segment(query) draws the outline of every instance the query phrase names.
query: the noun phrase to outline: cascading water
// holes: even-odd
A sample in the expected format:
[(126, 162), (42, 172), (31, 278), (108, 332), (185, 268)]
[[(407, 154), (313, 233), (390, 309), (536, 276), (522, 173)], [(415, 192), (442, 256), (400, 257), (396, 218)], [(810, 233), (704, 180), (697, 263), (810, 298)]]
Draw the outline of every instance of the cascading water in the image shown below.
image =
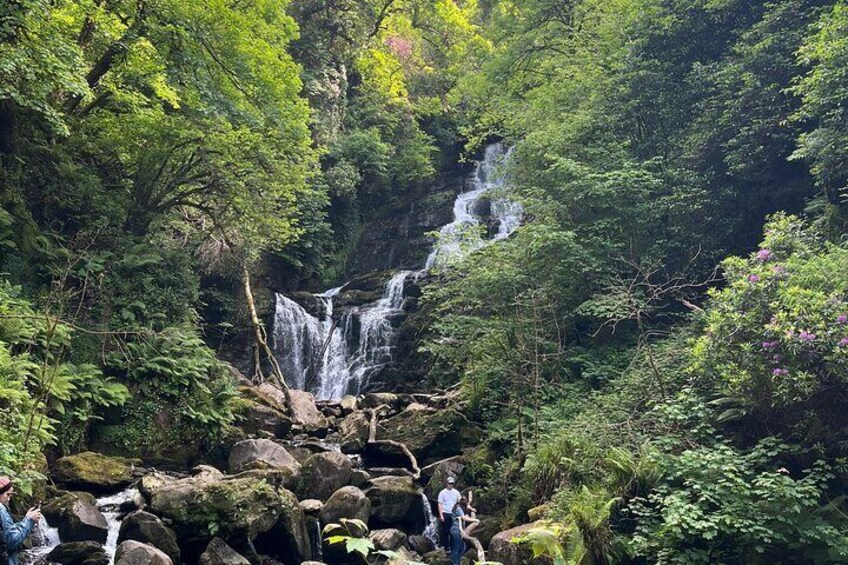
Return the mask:
[(278, 354), (282, 370), (295, 388), (315, 390), (318, 399), (337, 399), (348, 393), (356, 394), (368, 382), (368, 378), (391, 360), (393, 329), (390, 319), (402, 310), (404, 285), (411, 272), (401, 271), (393, 276), (386, 285), (382, 297), (372, 304), (353, 308), (334, 319), (333, 299), (343, 287), (336, 288), (315, 296), (321, 305), (320, 319), (308, 313), (302, 306), (282, 295), (277, 295), (274, 329), (274, 349)]
[[(334, 299), (345, 287), (335, 288), (313, 296), (318, 315), (312, 315), (300, 304), (281, 294), (277, 294), (273, 338), (273, 348), (289, 384), (298, 389), (314, 391), (319, 400), (339, 399), (346, 394), (358, 394), (374, 374), (391, 362), (394, 337), (392, 318), (403, 310), (405, 282), (414, 272), (402, 271), (395, 274), (386, 285), (381, 298), (374, 303), (350, 308), (339, 314), (334, 314)], [(519, 226), (523, 213), (522, 207), (509, 199), (502, 167), (513, 151), (497, 142), (486, 148), (483, 160), (478, 163), (469, 181), (470, 189), (458, 195), (453, 207), (454, 221), (443, 227), (422, 271), (415, 273), (416, 278), (437, 266), (443, 266), (492, 241), (506, 238)], [(477, 210), (485, 197), (491, 201), (489, 217), (497, 224), (497, 232), (486, 238), (482, 217)]]
[(115, 556), (122, 517), (125, 512), (124, 507), (130, 503), (139, 493), (137, 487), (133, 486), (116, 494), (96, 499), (96, 507), (100, 509), (107, 522), (107, 538), (104, 549), (110, 560), (110, 564), (114, 563)]
[(480, 217), (475, 210), (483, 197), (491, 197), (491, 218), (497, 221), (498, 230), (493, 239), (498, 240), (507, 238), (520, 224), (524, 210), (519, 203), (509, 200), (504, 193), (508, 190), (502, 168), (511, 155), (512, 148), (506, 149), (500, 142), (487, 147), (482, 161), (478, 162), (470, 179), (470, 190), (460, 194), (455, 201), (453, 211), (455, 220), (441, 228), (437, 241), (427, 259), (425, 270), (452, 262), (481, 247), (487, 243)]
[(21, 562), (25, 564), (40, 564), (46, 562), (46, 557), (54, 548), (60, 544), (58, 529), (50, 527), (45, 518), (43, 517), (36, 524), (31, 535), (32, 544), (32, 548), (26, 551), (21, 554)]
[(433, 513), (431, 505), (425, 493), (421, 493), (424, 512), (424, 520), (425, 528), (422, 534), (431, 541), (437, 548), (440, 544), (439, 533), (440, 527), (440, 523)]

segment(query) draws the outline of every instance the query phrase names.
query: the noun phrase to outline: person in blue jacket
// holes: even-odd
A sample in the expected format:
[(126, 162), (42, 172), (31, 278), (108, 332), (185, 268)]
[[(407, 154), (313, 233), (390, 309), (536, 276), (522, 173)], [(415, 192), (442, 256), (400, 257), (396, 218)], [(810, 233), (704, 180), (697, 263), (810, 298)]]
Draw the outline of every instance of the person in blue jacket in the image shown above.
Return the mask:
[(8, 505), (14, 490), (13, 482), (7, 477), (0, 477), (0, 523), (6, 547), (8, 565), (19, 565), (17, 554), (20, 550), (25, 538), (32, 530), (36, 522), (41, 519), (41, 514), (36, 508), (31, 508), (26, 514), (24, 519), (16, 523), (9, 512)]

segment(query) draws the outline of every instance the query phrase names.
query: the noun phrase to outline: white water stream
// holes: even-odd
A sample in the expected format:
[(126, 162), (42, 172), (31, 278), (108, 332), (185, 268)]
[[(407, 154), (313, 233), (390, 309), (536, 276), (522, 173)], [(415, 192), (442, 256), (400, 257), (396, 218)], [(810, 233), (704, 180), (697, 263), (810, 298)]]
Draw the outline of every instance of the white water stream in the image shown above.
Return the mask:
[[(370, 304), (348, 307), (341, 312), (335, 313), (334, 299), (344, 290), (341, 286), (312, 296), (317, 316), (290, 298), (277, 294), (273, 336), (273, 347), (284, 374), (294, 388), (313, 391), (319, 400), (337, 400), (346, 394), (358, 394), (368, 383), (370, 378), (392, 361), (394, 342), (393, 318), (403, 311), (405, 284), (411, 275), (417, 277), (434, 268), (442, 268), (491, 242), (507, 238), (519, 225), (523, 215), (522, 207), (508, 198), (509, 186), (502, 171), (504, 162), (509, 159), (512, 151), (498, 143), (488, 146), (469, 179), (469, 189), (456, 197), (453, 209), (454, 220), (442, 228), (422, 272), (402, 271), (395, 274), (385, 286), (381, 298)], [(490, 235), (479, 210), (486, 199), (490, 205), (488, 215), (497, 231)]]

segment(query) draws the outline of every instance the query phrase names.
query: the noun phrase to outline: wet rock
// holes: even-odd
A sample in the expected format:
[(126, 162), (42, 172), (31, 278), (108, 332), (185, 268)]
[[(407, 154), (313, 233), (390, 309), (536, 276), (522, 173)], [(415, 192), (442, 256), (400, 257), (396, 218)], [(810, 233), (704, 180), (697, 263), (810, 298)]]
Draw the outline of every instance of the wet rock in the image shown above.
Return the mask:
[(315, 454), (306, 460), (301, 471), (301, 492), (305, 497), (323, 500), (327, 500), (335, 491), (349, 483), (352, 467), (350, 460), (344, 454), (333, 452)]
[(408, 537), (408, 545), (413, 551), (420, 555), (424, 555), (436, 550), (436, 546), (428, 537), (421, 535), (413, 535)]
[(403, 469), (411, 475), (414, 470), (410, 459), (400, 446), (393, 444), (385, 443), (378, 441), (367, 444), (363, 453), (363, 461), (366, 468), (388, 468)]
[(135, 467), (141, 464), (140, 460), (112, 457), (93, 452), (84, 452), (78, 454), (62, 457), (55, 462), (51, 475), (54, 481), (64, 486), (101, 492), (118, 489), (129, 485), (133, 480)]
[(384, 405), (389, 407), (394, 410), (400, 410), (400, 400), (397, 394), (391, 393), (368, 393), (363, 396), (359, 406), (364, 409), (377, 408)]
[(300, 464), (280, 445), (270, 440), (264, 439), (242, 441), (234, 445), (230, 453), (228, 466), (231, 474), (250, 469), (286, 468), (296, 473), (300, 470)]
[(318, 515), (324, 507), (324, 503), (322, 501), (315, 499), (307, 499), (300, 502), (300, 506), (306, 515)]
[(363, 451), (368, 441), (369, 435), (369, 418), (364, 412), (354, 412), (346, 417), (339, 426), (341, 452), (350, 454), (359, 453)]
[(356, 397), (352, 395), (346, 395), (341, 398), (340, 404), (343, 415), (348, 415), (356, 411), (358, 407), (358, 402)]
[(175, 533), (156, 516), (144, 511), (135, 511), (125, 517), (121, 524), (118, 537), (118, 543), (129, 540), (136, 541), (154, 546), (169, 556), (174, 563), (180, 563), (180, 550)]
[(484, 548), (489, 548), (492, 538), (503, 530), (503, 518), (495, 516), (484, 516), (479, 518), (480, 522), (475, 528), (472, 535), (481, 542)]
[(371, 479), (371, 475), (367, 472), (361, 469), (354, 469), (351, 474), (350, 481), (350, 485), (361, 488)]
[(323, 415), (319, 412), (315, 404), (314, 397), (310, 392), (293, 389), (289, 391), (290, 400), (289, 411), (294, 422), (302, 426), (305, 431), (310, 432), (327, 428), (327, 422)]
[(387, 550), (392, 551), (397, 550), (406, 545), (407, 541), (407, 535), (403, 532), (397, 529), (380, 529), (372, 531), (369, 537), (377, 550)]
[(51, 501), (43, 507), (42, 511), (49, 522), (57, 528), (61, 539), (67, 542), (94, 541), (102, 544), (106, 542), (108, 526), (105, 518), (99, 509), (94, 506), (94, 499), (89, 495), (67, 493)]
[(260, 479), (277, 488), (281, 487), (290, 490), (296, 489), (299, 483), (299, 470), (294, 470), (290, 468), (271, 468), (267, 469), (252, 469), (232, 475), (227, 476), (222, 480), (232, 480), (248, 478)]
[(424, 563), (431, 565), (452, 565), (451, 557), (443, 550), (437, 549), (426, 554), (422, 558)]
[(214, 537), (210, 542), (206, 549), (200, 556), (199, 561), (199, 565), (250, 565), (250, 562), (244, 557), (238, 553), (218, 537)]
[(146, 501), (149, 501), (154, 491), (167, 484), (174, 483), (177, 479), (155, 471), (147, 474), (138, 482), (138, 487), (139, 491)]
[(478, 427), (466, 419), (464, 415), (452, 409), (447, 409), (435, 412), (416, 410), (408, 410), (381, 422), (381, 431), (377, 439), (391, 439), (405, 444), (418, 459), (419, 465), (430, 463), (439, 459), (460, 454), (464, 448), (477, 445), (482, 439), (482, 432)]
[(232, 535), (253, 539), (260, 534), (268, 531), (275, 525), (283, 510), (285, 500), (271, 485), (260, 479), (248, 478), (211, 482), (188, 477), (163, 486), (154, 491), (151, 498), (150, 508), (152, 512), (171, 521), (171, 525), (177, 535), (181, 545), (210, 541), (213, 532), (225, 537)]
[(282, 411), (249, 399), (245, 399), (244, 404), (238, 411), (239, 418), (238, 427), (250, 436), (259, 436), (266, 433), (278, 438), (287, 437), (293, 429), (293, 421)]
[(371, 522), (374, 527), (397, 527), (408, 530), (412, 530), (420, 524), (423, 514), (422, 501), (421, 496), (412, 478), (387, 476), (371, 479), (371, 487), (364, 492), (371, 502)]
[(173, 565), (172, 560), (166, 554), (152, 546), (135, 541), (130, 540), (122, 543), (117, 547), (115, 557), (115, 565)]
[(326, 524), (339, 523), (340, 519), (344, 518), (349, 519), (358, 519), (367, 523), (370, 515), (371, 507), (371, 502), (362, 490), (356, 487), (351, 486), (347, 486), (339, 489), (330, 497), (324, 505), (319, 514), (322, 524)]
[(255, 543), (256, 550), (263, 555), (269, 555), (279, 559), (286, 564), (299, 564), (312, 558), (311, 544), (306, 523), (306, 517), (294, 494), (285, 490), (281, 490), (278, 499), (281, 503), (278, 519), (271, 529), (256, 538)]
[(535, 524), (526, 524), (499, 533), (492, 538), (489, 547), (487, 555), (488, 559), (502, 563), (504, 565), (548, 565), (552, 562), (546, 558), (534, 558), (532, 550), (529, 544), (525, 543), (513, 543), (513, 539), (522, 535), (535, 526)]
[(70, 542), (62, 543), (55, 547), (48, 555), (46, 559), (46, 563), (57, 563), (61, 565), (108, 565), (110, 560), (101, 544), (93, 541), (81, 541), (79, 542)]

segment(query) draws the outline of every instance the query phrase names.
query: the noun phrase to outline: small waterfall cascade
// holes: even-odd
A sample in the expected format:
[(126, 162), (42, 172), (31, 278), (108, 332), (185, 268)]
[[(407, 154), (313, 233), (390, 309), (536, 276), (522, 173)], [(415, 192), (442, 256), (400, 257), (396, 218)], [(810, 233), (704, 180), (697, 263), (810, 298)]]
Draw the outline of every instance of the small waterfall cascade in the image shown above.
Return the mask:
[(32, 548), (26, 551), (21, 554), (21, 562), (36, 564), (44, 563), (48, 554), (57, 546), (61, 543), (57, 528), (51, 527), (43, 516), (35, 525), (34, 529), (30, 535), (32, 540)]
[(112, 495), (103, 497), (97, 499), (95, 505), (102, 513), (106, 520), (108, 526), (106, 543), (104, 549), (110, 560), (110, 564), (114, 563), (122, 516), (126, 513), (125, 508), (133, 503), (134, 498), (138, 495), (138, 488), (134, 486)]
[(434, 514), (432, 510), (432, 507), (425, 493), (421, 493), (424, 512), (424, 520), (425, 528), (422, 534), (424, 536), (434, 543), (435, 547), (439, 547), (440, 543), (439, 535), (440, 525), (439, 521)]
[[(403, 310), (405, 285), (410, 276), (417, 279), (433, 268), (446, 265), (491, 242), (506, 238), (519, 226), (523, 216), (522, 206), (508, 198), (509, 186), (503, 172), (503, 166), (513, 151), (499, 142), (488, 146), (469, 179), (469, 189), (459, 194), (453, 205), (454, 220), (441, 228), (438, 239), (421, 271), (399, 271), (386, 283), (381, 298), (369, 304), (345, 307), (342, 312), (336, 312), (336, 297), (345, 290), (343, 285), (312, 296), (313, 304), (303, 304), (277, 293), (273, 337), (273, 348), (284, 374), (292, 387), (313, 392), (318, 400), (336, 400), (347, 394), (358, 394), (368, 383), (371, 377), (391, 362), (394, 343), (393, 319)], [(486, 218), (498, 229), (493, 233), (487, 234)], [(479, 213), (485, 199), (490, 203), (486, 214)]]
[(313, 296), (318, 302), (320, 319), (306, 311), (301, 305), (281, 294), (277, 294), (273, 337), (274, 347), (284, 373), (295, 388), (314, 391), (319, 400), (337, 399), (348, 393), (357, 394), (367, 383), (370, 376), (390, 362), (394, 329), (390, 318), (402, 311), (405, 282), (412, 272), (402, 271), (393, 276), (385, 286), (382, 297), (373, 303), (351, 308), (335, 318), (333, 300), (344, 287), (338, 287)]
[(506, 149), (502, 143), (495, 143), (486, 148), (483, 160), (478, 162), (469, 181), (470, 189), (460, 194), (455, 201), (453, 210), (454, 220), (441, 228), (437, 241), (427, 259), (425, 271), (452, 262), (483, 246), (489, 241), (485, 236), (481, 217), (476, 210), (483, 197), (491, 200), (491, 218), (497, 222), (498, 229), (491, 240), (500, 240), (509, 236), (520, 224), (523, 214), (522, 206), (506, 197), (508, 188), (502, 168), (511, 156), (513, 148)]

